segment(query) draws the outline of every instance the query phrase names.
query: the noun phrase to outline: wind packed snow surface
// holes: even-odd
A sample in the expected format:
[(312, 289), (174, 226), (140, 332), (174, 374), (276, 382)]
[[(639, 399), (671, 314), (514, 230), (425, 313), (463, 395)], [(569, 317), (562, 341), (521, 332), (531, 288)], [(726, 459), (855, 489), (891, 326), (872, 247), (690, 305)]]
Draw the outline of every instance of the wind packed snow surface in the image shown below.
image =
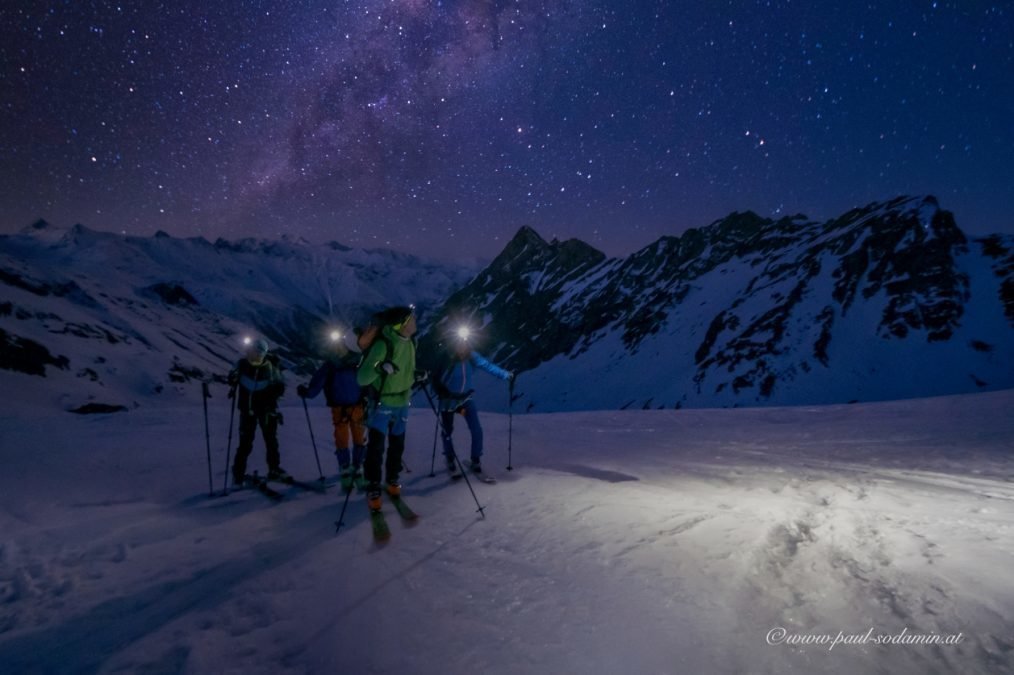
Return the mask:
[[(8, 408), (0, 430), (0, 666), (3, 673), (901, 673), (998, 673), (1014, 671), (1014, 482), (1014, 391), (954, 397), (829, 407), (564, 413), (513, 416), (513, 472), (506, 471), (509, 416), (484, 413), (488, 467), (500, 477), (497, 485), (472, 484), (486, 517), (481, 520), (467, 485), (429, 474), (435, 419), (422, 404), (410, 419), (404, 495), (422, 517), (411, 527), (386, 506), (393, 536), (385, 546), (373, 543), (362, 497), (354, 493), (340, 535), (333, 530), (343, 499), (337, 487), (323, 495), (291, 489), (277, 506), (253, 490), (210, 499), (201, 409), (139, 410), (108, 416), (50, 416)], [(305, 480), (319, 476), (302, 409), (290, 407), (281, 434), (284, 467)], [(223, 487), (228, 402), (216, 390), (210, 413), (215, 492)], [(325, 474), (335, 473), (326, 408), (313, 407), (311, 413)], [(258, 439), (251, 466), (264, 472), (263, 448)], [(466, 449), (467, 431), (455, 438)]]

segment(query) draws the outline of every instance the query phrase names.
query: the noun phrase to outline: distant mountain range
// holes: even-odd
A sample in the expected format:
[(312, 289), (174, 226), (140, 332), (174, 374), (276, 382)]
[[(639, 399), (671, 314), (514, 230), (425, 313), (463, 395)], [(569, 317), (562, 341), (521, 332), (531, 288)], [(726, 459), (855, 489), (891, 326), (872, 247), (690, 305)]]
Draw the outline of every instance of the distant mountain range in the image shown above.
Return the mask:
[(350, 327), (381, 306), (416, 302), (421, 312), (420, 358), (427, 366), (441, 363), (452, 328), (466, 322), (478, 331), (478, 349), (505, 367), (519, 371), (517, 411), (839, 403), (1014, 388), (1014, 236), (966, 237), (933, 197), (901, 197), (852, 211), (824, 223), (797, 216), (773, 220), (741, 212), (676, 237), (665, 237), (626, 258), (611, 258), (581, 241), (549, 242), (524, 227), (487, 267), (455, 266), (382, 250), (367, 251), (294, 239), (209, 242), (201, 238), (133, 237), (37, 223), (16, 235), (0, 237), (0, 381), (5, 388), (69, 409), (142, 405), (151, 397), (197, 396), (199, 380), (220, 378), (239, 354), (239, 336), (252, 330), (268, 337), (291, 370), (303, 375), (312, 367), (327, 326)]
[(199, 380), (221, 379), (241, 353), (241, 337), (253, 334), (265, 336), (290, 370), (300, 374), (310, 371), (330, 328), (348, 329), (382, 306), (415, 302), (424, 315), (475, 274), (477, 268), (446, 265), (386, 250), (356, 250), (334, 243), (319, 246), (299, 239), (223, 241), (210, 242), (202, 238), (179, 239), (160, 233), (152, 237), (134, 237), (94, 231), (79, 225), (65, 230), (40, 221), (15, 235), (0, 237), (0, 379), (6, 389), (30, 392), (42, 404), (53, 401), (64, 408), (142, 405), (148, 397), (194, 396)]
[(771, 221), (752, 213), (735, 213), (706, 227), (662, 239), (626, 258), (610, 258), (580, 240), (546, 242), (532, 229), (523, 228), (488, 267), (450, 297), (436, 317), (429, 353), (459, 321), (472, 322), (485, 336), (484, 353), (509, 368), (526, 372), (519, 380), (523, 408), (537, 410), (644, 408), (831, 403), (913, 397), (1014, 387), (1014, 237), (967, 238), (933, 197), (899, 198), (853, 210), (822, 224), (798, 215)]

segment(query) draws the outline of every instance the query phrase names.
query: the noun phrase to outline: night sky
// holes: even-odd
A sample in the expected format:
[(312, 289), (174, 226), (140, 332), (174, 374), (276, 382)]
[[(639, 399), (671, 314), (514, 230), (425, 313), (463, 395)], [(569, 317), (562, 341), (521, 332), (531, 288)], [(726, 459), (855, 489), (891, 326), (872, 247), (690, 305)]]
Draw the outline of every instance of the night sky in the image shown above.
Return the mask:
[(14, 232), (42, 216), (54, 223), (146, 235), (162, 230), (178, 236), (274, 237), (284, 233), (357, 246), (380, 246), (451, 259), (494, 256), (521, 225), (531, 225), (546, 237), (578, 237), (611, 254), (626, 254), (655, 240), (748, 208), (766, 216), (802, 213), (814, 218), (833, 217), (854, 206), (905, 194), (935, 194), (968, 233), (1014, 232), (1014, 3), (912, 0), (869, 3), (813, 0), (569, 1), (446, 0), (86, 2), (59, 2), (8, 2), (0, 12), (0, 232)]

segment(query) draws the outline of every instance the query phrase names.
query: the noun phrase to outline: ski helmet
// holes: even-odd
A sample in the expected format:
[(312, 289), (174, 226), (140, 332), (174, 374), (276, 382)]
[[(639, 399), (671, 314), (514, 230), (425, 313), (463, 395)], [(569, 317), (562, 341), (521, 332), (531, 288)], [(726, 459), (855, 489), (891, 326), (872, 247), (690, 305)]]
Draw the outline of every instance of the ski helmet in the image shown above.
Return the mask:
[(415, 309), (414, 305), (393, 307), (387, 310), (385, 318), (387, 323), (396, 331), (400, 330), (414, 314)]
[(268, 342), (262, 338), (257, 338), (250, 342), (247, 347), (247, 354), (251, 356), (258, 356), (262, 358), (266, 355), (269, 350)]

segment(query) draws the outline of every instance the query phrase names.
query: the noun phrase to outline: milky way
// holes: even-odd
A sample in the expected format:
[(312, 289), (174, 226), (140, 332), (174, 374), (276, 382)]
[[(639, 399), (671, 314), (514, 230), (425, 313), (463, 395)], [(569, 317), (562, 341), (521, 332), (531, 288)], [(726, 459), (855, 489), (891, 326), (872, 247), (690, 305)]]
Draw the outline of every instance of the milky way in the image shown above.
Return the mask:
[(0, 152), (0, 229), (14, 231), (38, 218), (117, 231), (230, 237), (290, 235), (452, 257), (491, 257), (521, 225), (531, 225), (548, 237), (580, 237), (613, 255), (742, 209), (774, 217), (801, 212), (818, 219), (897, 194), (934, 193), (968, 232), (1014, 231), (1014, 13), (1001, 3), (909, 1), (868, 3), (801, 1), (590, 2), (562, 1), (202, 2), (187, 0), (142, 8), (125, 3), (28, 3), (0, 11)]

